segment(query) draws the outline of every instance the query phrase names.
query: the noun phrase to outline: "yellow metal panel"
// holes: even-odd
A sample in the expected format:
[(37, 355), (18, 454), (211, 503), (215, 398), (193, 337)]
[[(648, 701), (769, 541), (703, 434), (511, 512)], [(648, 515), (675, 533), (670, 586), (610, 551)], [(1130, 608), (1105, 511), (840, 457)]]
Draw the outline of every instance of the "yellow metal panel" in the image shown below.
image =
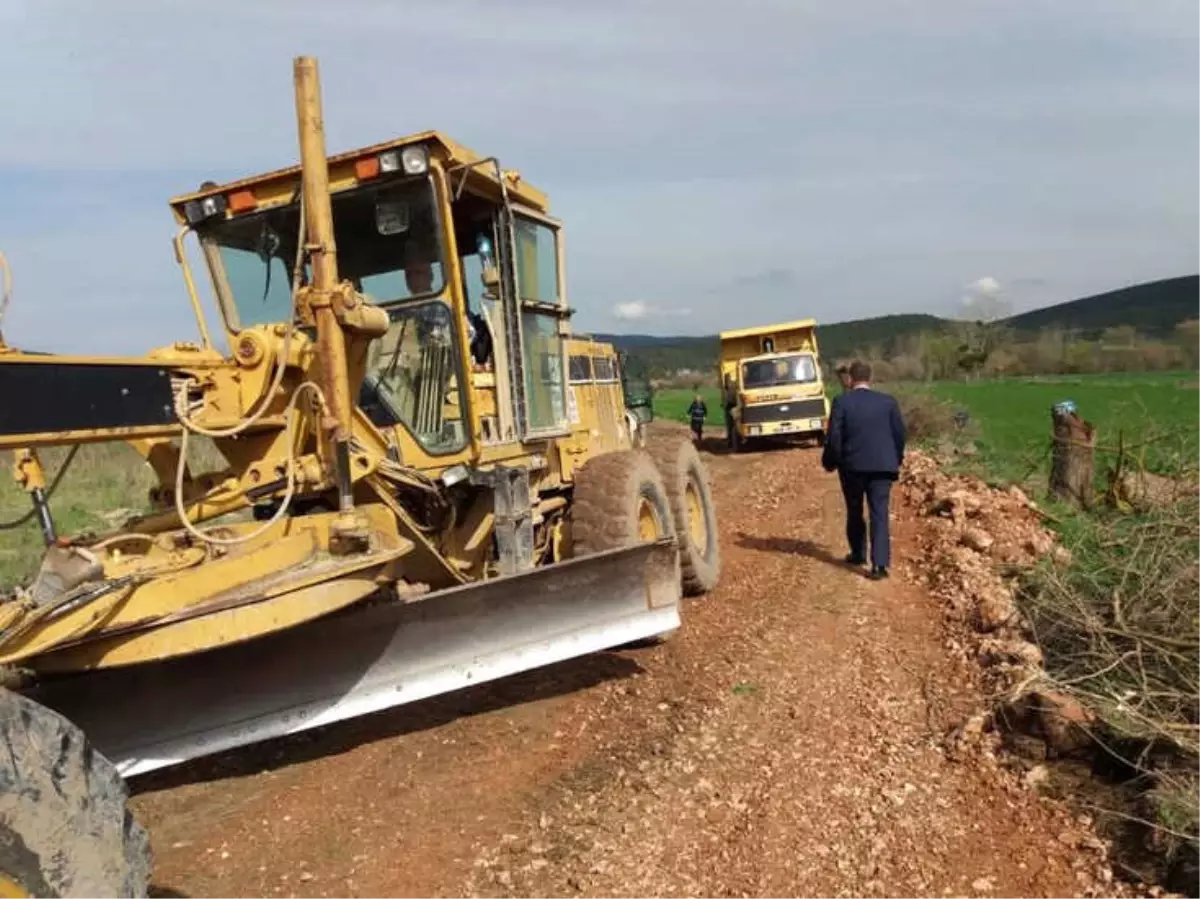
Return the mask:
[[(357, 160), (376, 156), (381, 153), (414, 144), (425, 144), (430, 150), (431, 157), (440, 160), (444, 167), (471, 166), (470, 177), (473, 182), (487, 182), (499, 189), (499, 182), (493, 166), (480, 164), (486, 158), (436, 131), (425, 131), (334, 155), (328, 157), (330, 187), (334, 193), (359, 183), (353, 167)], [(171, 198), (170, 204), (177, 221), (185, 225), (184, 205), (191, 200), (243, 190), (253, 190), (260, 208), (291, 201), (300, 178), (300, 166), (293, 165)], [(546, 194), (521, 178), (506, 178), (505, 187), (511, 198), (543, 212), (549, 207)]]
[[(311, 531), (305, 530), (253, 550), (248, 550), (188, 568), (173, 575), (161, 576), (133, 589), (112, 603), (102, 599), (74, 614), (63, 615), (10, 644), (0, 654), (0, 663), (16, 661), (61, 643), (106, 631), (148, 625), (156, 619), (201, 603), (210, 598), (263, 577), (298, 566), (314, 557), (318, 547), (316, 537)], [(186, 561), (183, 557), (166, 553), (148, 558), (132, 555), (106, 568), (106, 577), (119, 577), (142, 568), (168, 568)]]
[(812, 318), (771, 325), (753, 327), (720, 332), (719, 337), (722, 341), (745, 337), (763, 336), (777, 333), (807, 329), (816, 327), (816, 320)]
[(388, 561), (391, 553), (352, 557), (353, 567), (345, 563), (336, 570), (330, 570), (322, 581), (273, 597), (273, 601), (263, 601), (228, 609), (139, 632), (86, 643), (47, 654), (33, 661), (31, 667), (41, 673), (97, 669), (167, 659), (245, 641), (288, 628), (352, 604), (379, 588), (374, 573)]

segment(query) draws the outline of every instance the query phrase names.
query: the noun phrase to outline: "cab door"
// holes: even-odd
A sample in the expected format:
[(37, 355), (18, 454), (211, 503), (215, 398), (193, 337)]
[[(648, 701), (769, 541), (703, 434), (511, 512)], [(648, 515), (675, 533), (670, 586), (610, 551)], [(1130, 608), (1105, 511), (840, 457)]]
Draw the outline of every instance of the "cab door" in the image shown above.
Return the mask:
[(566, 300), (563, 239), (560, 222), (514, 204), (505, 213), (502, 225), (505, 255), (509, 261), (512, 297), (506, 318), (510, 356), (510, 375), (513, 381), (514, 404), (522, 441), (565, 435), (569, 430), (565, 347), (566, 325), (570, 312)]

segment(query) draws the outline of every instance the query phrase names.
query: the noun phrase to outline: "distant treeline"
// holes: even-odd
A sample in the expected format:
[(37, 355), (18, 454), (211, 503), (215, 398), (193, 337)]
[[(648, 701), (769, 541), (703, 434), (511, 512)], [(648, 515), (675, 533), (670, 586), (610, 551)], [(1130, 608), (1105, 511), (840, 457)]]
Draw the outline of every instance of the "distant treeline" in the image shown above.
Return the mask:
[(1077, 332), (1051, 326), (1035, 333), (1018, 332), (1006, 325), (964, 324), (935, 332), (901, 336), (886, 350), (879, 346), (862, 349), (855, 355), (872, 363), (877, 380), (938, 380), (1010, 375), (1197, 370), (1200, 325), (1195, 318), (1179, 323), (1167, 336), (1150, 336), (1128, 325), (1113, 327), (1090, 339)]
[[(1017, 315), (996, 323), (958, 322), (927, 315), (895, 315), (817, 326), (822, 358), (827, 361), (860, 356), (887, 363), (907, 377), (943, 378), (983, 372), (1148, 370), (1195, 366), (1195, 321), (1200, 303), (1200, 274), (1146, 283)], [(708, 377), (716, 367), (718, 337), (658, 337), (643, 335), (597, 335), (629, 354), (632, 364), (656, 378), (668, 378), (685, 369)]]

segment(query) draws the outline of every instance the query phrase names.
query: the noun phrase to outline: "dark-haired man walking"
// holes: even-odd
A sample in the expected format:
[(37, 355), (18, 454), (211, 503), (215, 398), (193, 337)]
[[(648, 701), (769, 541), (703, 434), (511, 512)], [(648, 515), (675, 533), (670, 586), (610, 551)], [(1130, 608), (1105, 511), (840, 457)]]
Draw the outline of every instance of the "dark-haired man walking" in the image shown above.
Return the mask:
[(851, 550), (845, 561), (857, 565), (866, 564), (867, 523), (864, 519), (863, 504), (865, 498), (869, 511), (871, 570), (870, 575), (874, 580), (888, 577), (890, 561), (889, 507), (890, 491), (902, 464), (906, 440), (906, 428), (897, 401), (891, 395), (874, 390), (871, 385), (871, 367), (865, 362), (857, 360), (849, 366), (850, 387), (833, 405), (822, 463), (826, 471), (839, 471), (846, 508), (846, 535)]

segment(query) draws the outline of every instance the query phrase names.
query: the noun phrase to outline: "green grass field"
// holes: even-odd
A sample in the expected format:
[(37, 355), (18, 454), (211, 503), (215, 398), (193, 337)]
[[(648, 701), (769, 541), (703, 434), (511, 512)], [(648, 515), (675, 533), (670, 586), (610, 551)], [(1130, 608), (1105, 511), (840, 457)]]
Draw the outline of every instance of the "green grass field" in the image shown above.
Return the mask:
[[(654, 417), (687, 423), (688, 419), (687, 411), (691, 404), (697, 391), (678, 389), (664, 389), (655, 392), (653, 403)], [(706, 425), (724, 428), (720, 391), (714, 387), (703, 387), (698, 391), (707, 408)]]
[[(1051, 405), (1062, 400), (1074, 400), (1081, 415), (1097, 426), (1102, 461), (1121, 439), (1138, 453), (1144, 443), (1146, 463), (1152, 469), (1174, 469), (1180, 461), (1195, 463), (1200, 447), (1200, 399), (1195, 372), (1032, 377), (968, 382), (936, 382), (930, 385), (881, 385), (881, 389), (900, 391), (928, 390), (937, 398), (969, 413), (977, 433), (977, 465), (998, 481), (1022, 481), (1047, 471)], [(657, 417), (684, 422), (694, 391), (666, 388), (655, 393), (654, 408)], [(700, 393), (708, 408), (707, 424), (723, 428), (719, 390), (701, 387)]]
[[(103, 532), (120, 525), (129, 514), (148, 511), (148, 492), (155, 480), (152, 470), (131, 447), (121, 443), (82, 445), (49, 503), (59, 535), (72, 535), (87, 531)], [(36, 570), (44, 549), (40, 529), (34, 519), (17, 527), (0, 529), (0, 591), (31, 576)], [(9, 468), (8, 463), (0, 473), (0, 525), (23, 517), (32, 508), (28, 495), (6, 476)], [(192, 470), (198, 472), (222, 467), (223, 460), (206, 439), (198, 438), (188, 445)], [(48, 481), (54, 478), (67, 454), (65, 449), (54, 448), (39, 452)], [(11, 453), (2, 453), (6, 463), (11, 461)]]
[(979, 460), (993, 477), (1003, 480), (1023, 480), (1031, 473), (1047, 470), (1051, 428), (1050, 409), (1057, 401), (1072, 400), (1083, 418), (1097, 426), (1098, 473), (1103, 460), (1112, 456), (1120, 440), (1136, 454), (1145, 453), (1145, 463), (1150, 469), (1172, 470), (1189, 461), (1194, 464), (1200, 451), (1200, 411), (1195, 372), (1021, 378), (972, 382), (941, 382), (930, 385), (934, 396), (968, 412), (978, 430)]

